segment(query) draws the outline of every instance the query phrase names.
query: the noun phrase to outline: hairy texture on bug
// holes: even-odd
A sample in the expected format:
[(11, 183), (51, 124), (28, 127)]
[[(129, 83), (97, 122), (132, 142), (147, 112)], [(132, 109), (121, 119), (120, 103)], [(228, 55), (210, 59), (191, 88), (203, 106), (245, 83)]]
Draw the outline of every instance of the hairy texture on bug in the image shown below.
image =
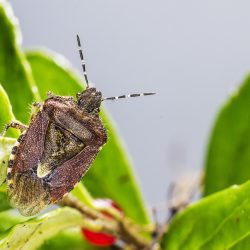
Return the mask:
[(23, 173), (15, 173), (12, 177), (11, 182), (10, 180), (11, 185), (8, 190), (8, 196), (10, 200), (11, 205), (18, 208), (21, 214), (25, 216), (28, 216), (36, 214), (47, 205), (50, 204), (50, 193), (47, 187), (43, 185), (42, 179), (36, 178), (35, 174), (31, 171), (27, 171)]

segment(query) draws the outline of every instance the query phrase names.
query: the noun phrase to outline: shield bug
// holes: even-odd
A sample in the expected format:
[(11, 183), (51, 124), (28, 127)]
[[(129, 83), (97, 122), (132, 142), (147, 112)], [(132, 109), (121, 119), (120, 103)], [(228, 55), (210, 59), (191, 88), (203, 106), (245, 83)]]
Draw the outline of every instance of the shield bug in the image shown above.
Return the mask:
[(8, 195), (11, 205), (19, 210), (21, 214), (28, 216), (35, 215), (48, 205), (56, 203), (72, 190), (89, 168), (99, 152), (107, 140), (107, 136), (106, 131), (99, 116), (99, 111), (102, 101), (107, 100), (112, 100), (129, 97), (135, 97), (155, 94), (150, 93), (123, 95), (115, 97), (102, 98), (102, 93), (94, 88), (89, 86), (84, 59), (78, 34), (77, 39), (84, 77), (87, 86), (85, 90), (77, 94), (76, 100), (72, 97), (57, 96), (50, 93), (44, 103), (34, 103), (33, 105), (39, 108), (38, 112), (32, 116), (29, 126), (13, 122), (7, 125), (2, 134), (3, 136), (9, 127), (13, 127), (21, 130), (21, 134), (11, 152), (8, 164), (7, 178), (8, 190)]

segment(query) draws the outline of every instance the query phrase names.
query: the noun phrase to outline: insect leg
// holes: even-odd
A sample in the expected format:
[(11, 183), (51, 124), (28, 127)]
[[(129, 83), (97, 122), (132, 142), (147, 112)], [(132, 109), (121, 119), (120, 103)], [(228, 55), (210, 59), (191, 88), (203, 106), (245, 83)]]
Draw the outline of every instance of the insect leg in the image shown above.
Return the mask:
[(38, 110), (41, 110), (43, 106), (43, 104), (39, 102), (36, 102), (32, 103), (31, 115), (31, 119), (37, 114)]
[(0, 135), (0, 136), (4, 137), (8, 129), (11, 128), (19, 129), (22, 133), (24, 131), (29, 127), (19, 122), (9, 122), (11, 123), (7, 124)]
[(36, 102), (35, 102), (31, 105), (34, 107), (36, 107), (40, 109), (42, 107), (42, 103)]
[(47, 97), (50, 98), (55, 97), (55, 95), (50, 91), (47, 92)]

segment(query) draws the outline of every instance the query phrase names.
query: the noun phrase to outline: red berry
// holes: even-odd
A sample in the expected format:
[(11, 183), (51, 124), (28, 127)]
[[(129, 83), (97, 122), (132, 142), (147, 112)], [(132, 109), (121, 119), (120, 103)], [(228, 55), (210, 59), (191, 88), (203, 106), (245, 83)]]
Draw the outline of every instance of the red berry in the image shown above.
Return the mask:
[(102, 246), (104, 247), (113, 245), (115, 243), (116, 239), (114, 236), (103, 233), (93, 232), (87, 229), (82, 228), (81, 230), (86, 240), (92, 244), (98, 246)]
[[(82, 228), (81, 231), (87, 241), (94, 245), (99, 246), (104, 246), (102, 247), (110, 246), (114, 244), (116, 240), (116, 238), (115, 236), (104, 233), (98, 232), (94, 232), (87, 229)], [(94, 205), (99, 208), (112, 207), (120, 211), (122, 210), (111, 200), (107, 199), (97, 199), (94, 201)], [(105, 213), (102, 213), (109, 217), (111, 217), (111, 216)]]

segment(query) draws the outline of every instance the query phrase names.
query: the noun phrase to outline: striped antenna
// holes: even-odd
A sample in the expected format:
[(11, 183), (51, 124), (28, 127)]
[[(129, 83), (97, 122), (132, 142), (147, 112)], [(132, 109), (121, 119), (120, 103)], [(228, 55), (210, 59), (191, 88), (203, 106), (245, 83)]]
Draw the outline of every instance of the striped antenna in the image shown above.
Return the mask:
[(142, 93), (138, 94), (132, 94), (124, 95), (113, 97), (107, 97), (102, 99), (102, 101), (107, 100), (115, 100), (125, 98), (138, 97), (152, 95), (157, 94), (155, 93)]
[(87, 90), (89, 88), (89, 84), (86, 70), (86, 66), (84, 58), (82, 49), (80, 39), (78, 33), (77, 35), (77, 42), (79, 50), (79, 54), (80, 56), (81, 62), (83, 73), (87, 87), (86, 86)]

